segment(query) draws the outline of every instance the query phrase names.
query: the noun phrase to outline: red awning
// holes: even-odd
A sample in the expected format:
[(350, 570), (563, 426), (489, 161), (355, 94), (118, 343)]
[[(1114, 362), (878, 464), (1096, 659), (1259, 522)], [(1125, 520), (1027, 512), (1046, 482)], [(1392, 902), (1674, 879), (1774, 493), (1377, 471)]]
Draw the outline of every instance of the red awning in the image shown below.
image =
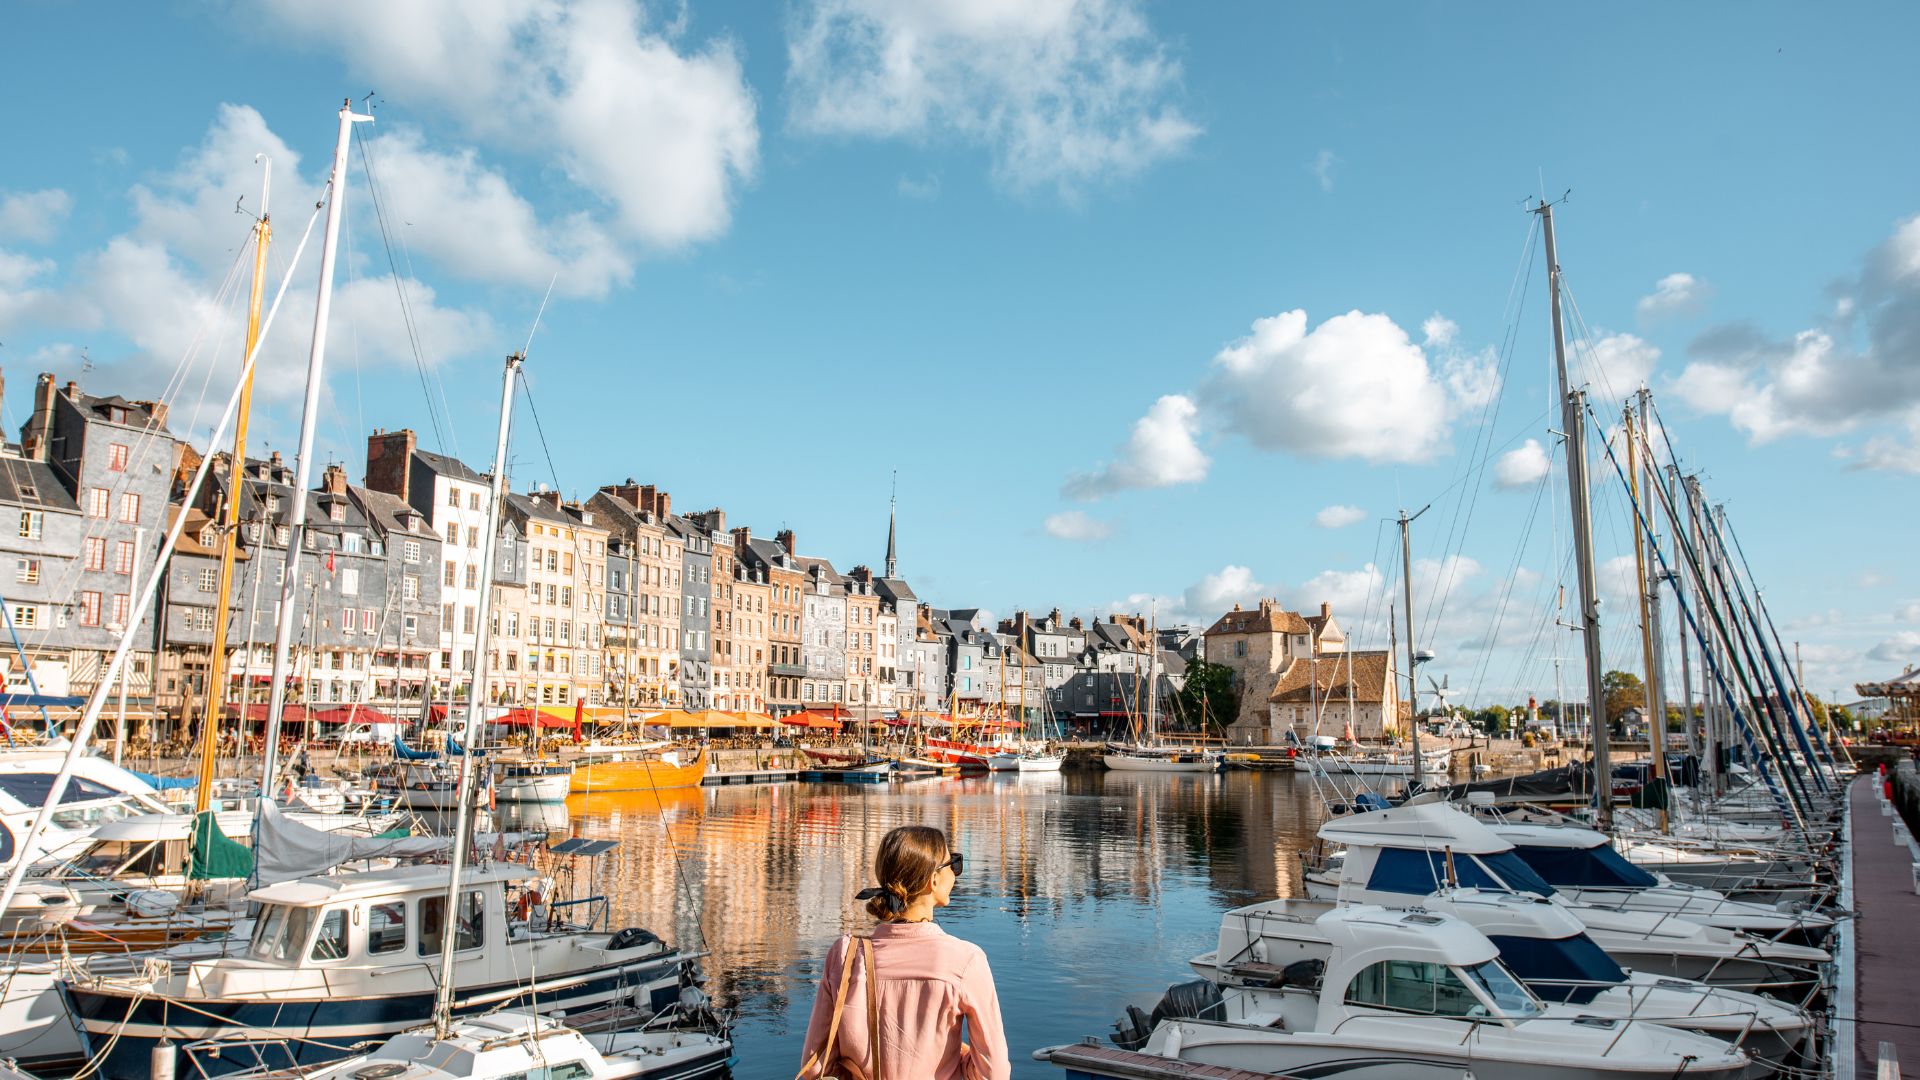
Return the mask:
[(558, 716), (540, 709), (522, 707), (511, 709), (489, 722), (517, 727), (527, 727), (536, 726), (547, 729), (567, 729), (575, 726), (572, 716)]
[[(281, 723), (304, 723), (307, 718), (307, 708), (299, 704), (287, 704), (282, 707)], [(243, 715), (248, 722), (263, 723), (268, 720), (270, 706), (266, 704), (250, 704), (243, 707)]]
[(809, 710), (783, 717), (780, 722), (790, 726), (826, 730), (837, 730), (842, 726), (840, 720), (824, 713), (819, 713)]
[(343, 705), (315, 710), (312, 718), (318, 723), (343, 724), (352, 723), (391, 724), (396, 722), (392, 717), (377, 709), (364, 705)]

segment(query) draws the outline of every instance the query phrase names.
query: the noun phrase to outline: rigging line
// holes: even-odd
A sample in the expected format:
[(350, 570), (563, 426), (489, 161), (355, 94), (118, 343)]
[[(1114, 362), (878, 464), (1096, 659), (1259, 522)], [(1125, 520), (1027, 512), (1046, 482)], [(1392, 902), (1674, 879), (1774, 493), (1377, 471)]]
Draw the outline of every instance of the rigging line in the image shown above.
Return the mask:
[[(1476, 428), (1473, 454), (1468, 461), (1479, 460), (1481, 464), (1474, 472), (1481, 473), (1492, 454), (1491, 446), (1498, 423), (1503, 395), (1498, 391), (1505, 385), (1515, 354), (1511, 346), (1517, 339), (1517, 329), (1525, 308), (1527, 292), (1521, 285), (1522, 278), (1530, 284), (1533, 261), (1531, 242), (1523, 250), (1526, 254), (1512, 281), (1506, 306), (1508, 313), (1506, 339), (1509, 346), (1498, 364), (1494, 391), (1482, 405), (1480, 421)], [(1467, 493), (1466, 498), (1455, 502), (1441, 564), (1445, 568), (1447, 556), (1464, 552), (1482, 485), (1477, 482)], [(1457, 561), (1447, 574), (1444, 590), (1438, 573), (1427, 598), (1429, 645), (1433, 645), (1457, 575), (1458, 565)], [(1535, 225), (1530, 221), (1527, 231), (1529, 242)]]
[(518, 380), (521, 391), (525, 395), (530, 414), (557, 491), (559, 490), (559, 478), (536, 406), (533, 400), (529, 380), (524, 377)]
[(1481, 654), (1481, 659), (1470, 676), (1471, 693), (1477, 695), (1477, 686), (1486, 674), (1508, 604), (1512, 596), (1521, 561), (1532, 533), (1547, 486), (1547, 478), (1543, 476), (1535, 486), (1534, 498), (1504, 584), (1504, 590), (1488, 632), (1486, 647)]
[[(376, 219), (399, 302), (403, 323), (427, 408), (429, 420), (435, 435), (436, 445), (443, 450), (449, 450), (448, 440), (442, 429), (436, 408), (413, 309), (395, 254), (386, 211), (375, 177), (371, 136), (361, 134), (356, 130), (353, 137), (361, 143), (361, 161)], [(457, 447), (452, 450), (457, 457)]]

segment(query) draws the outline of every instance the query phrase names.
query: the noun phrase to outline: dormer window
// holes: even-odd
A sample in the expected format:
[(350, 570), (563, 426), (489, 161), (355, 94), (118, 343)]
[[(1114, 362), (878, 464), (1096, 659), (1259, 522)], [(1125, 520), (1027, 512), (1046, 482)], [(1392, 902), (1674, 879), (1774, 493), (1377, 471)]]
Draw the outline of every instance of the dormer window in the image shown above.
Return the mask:
[(330, 520), (336, 523), (344, 522), (345, 514), (345, 510), (344, 505), (338, 502), (335, 502), (329, 506), (329, 514)]
[(280, 545), (284, 545), (288, 544), (290, 535), (290, 530), (288, 526), (284, 525), (275, 526), (275, 542)]
[(213, 547), (215, 542), (216, 531), (210, 523), (200, 531), (198, 541), (203, 547)]

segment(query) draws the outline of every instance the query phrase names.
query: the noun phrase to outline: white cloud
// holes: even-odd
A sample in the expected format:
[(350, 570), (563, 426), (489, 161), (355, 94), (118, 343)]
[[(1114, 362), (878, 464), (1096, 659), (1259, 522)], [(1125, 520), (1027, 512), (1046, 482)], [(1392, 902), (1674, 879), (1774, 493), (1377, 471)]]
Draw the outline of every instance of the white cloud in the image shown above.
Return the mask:
[(1329, 319), (1309, 331), (1305, 311), (1295, 310), (1254, 322), (1251, 334), (1219, 352), (1198, 397), (1222, 418), (1225, 426), (1261, 448), (1326, 458), (1356, 457), (1372, 462), (1418, 462), (1432, 459), (1445, 451), (1453, 402), (1419, 346), (1388, 316), (1354, 311)]
[(1268, 587), (1257, 580), (1249, 567), (1229, 564), (1216, 573), (1207, 575), (1184, 591), (1182, 598), (1184, 610), (1210, 621), (1237, 603), (1247, 607), (1256, 604)]
[[(203, 140), (183, 154), (174, 168), (131, 190), (134, 223), (130, 231), (72, 259), (62, 290), (28, 295), (35, 331), (59, 334), (85, 330), (95, 343), (92, 356), (122, 393), (159, 393), (182, 384), (177, 369), (184, 359), (197, 365), (195, 384), (210, 376), (220, 385), (239, 371), (247, 273), (243, 267), (223, 294), (221, 286), (247, 242), (250, 220), (234, 213), (234, 199), (242, 192), (256, 211), (261, 169), (252, 159), (261, 150), (272, 156), (279, 202), (276, 263), (290, 257), (319, 181), (300, 172), (300, 159), (250, 107), (222, 105)], [(484, 310), (442, 307), (432, 287), (408, 280), (414, 336), (403, 322), (390, 277), (352, 272), (351, 260), (345, 260), (336, 275), (329, 368), (412, 363), (415, 334), (427, 365), (473, 352), (497, 336)], [(315, 301), (318, 236), (314, 237), (267, 340), (257, 369), (256, 390), (265, 401), (296, 397), (302, 388)], [(190, 409), (176, 409), (176, 430), (193, 432), (198, 424)], [(265, 290), (269, 303), (278, 284), (277, 276)], [(9, 304), (6, 290), (0, 290), (0, 308)]]
[(1130, 176), (1185, 149), (1200, 131), (1171, 101), (1181, 88), (1181, 67), (1153, 35), (1139, 0), (924, 0), (906, 4), (879, 0), (809, 0), (795, 15), (788, 45), (790, 121), (795, 130), (817, 135), (951, 140), (987, 148), (997, 180), (1016, 191), (1053, 187), (1069, 197), (1088, 184)]
[(1361, 508), (1345, 505), (1331, 505), (1320, 510), (1314, 517), (1314, 523), (1317, 527), (1325, 529), (1334, 529), (1346, 527), (1365, 519), (1367, 515)]
[(1550, 461), (1545, 449), (1538, 440), (1528, 439), (1520, 446), (1501, 455), (1494, 464), (1494, 481), (1497, 488), (1511, 490), (1531, 487), (1550, 473)]
[(897, 191), (902, 197), (924, 201), (931, 201), (939, 196), (941, 189), (940, 177), (934, 173), (927, 173), (921, 176), (910, 176), (903, 173), (897, 180)]
[[(735, 188), (753, 176), (758, 160), (757, 108), (732, 42), (718, 39), (697, 50), (676, 47), (681, 25), (651, 25), (646, 10), (630, 0), (590, 0), (564, 5), (541, 0), (429, 0), (397, 6), (381, 0), (343, 0), (322, 8), (297, 0), (273, 0), (265, 8), (300, 42), (332, 44), (351, 70), (371, 78), (394, 108), (438, 107), (456, 117), (473, 137), (505, 151), (558, 164), (567, 180), (609, 206), (623, 236), (652, 249), (673, 249), (717, 236), (728, 227)], [(578, 235), (546, 244), (560, 253), (580, 245)], [(577, 230), (579, 223), (568, 217), (561, 230)]]
[(1077, 542), (1088, 542), (1102, 540), (1112, 535), (1113, 525), (1109, 522), (1094, 518), (1080, 510), (1070, 510), (1051, 515), (1045, 519), (1044, 528), (1049, 535), (1059, 539)]
[(1200, 481), (1206, 477), (1211, 461), (1195, 442), (1198, 411), (1193, 401), (1184, 395), (1165, 395), (1158, 399), (1145, 415), (1135, 422), (1126, 442), (1118, 449), (1116, 458), (1090, 474), (1077, 474), (1069, 478), (1063, 489), (1070, 496), (1088, 501), (1122, 489), (1155, 488)]
[(1712, 291), (1706, 282), (1689, 273), (1677, 272), (1662, 277), (1656, 284), (1654, 292), (1640, 299), (1636, 306), (1637, 315), (1644, 324), (1667, 318), (1699, 315)]
[(30, 192), (0, 192), (0, 241), (17, 241), (31, 243), (47, 243), (55, 237), (71, 209), (72, 201), (68, 193), (59, 189), (46, 189)]
[[(1920, 218), (1920, 214), (1897, 223), (1889, 237), (1863, 257), (1858, 272), (1835, 288), (1848, 303), (1836, 306), (1830, 322), (1779, 339), (1743, 323), (1709, 329), (1690, 345), (1691, 361), (1673, 385), (1686, 401), (1701, 412), (1722, 414), (1755, 445), (1791, 435), (1832, 436), (1888, 420), (1906, 425), (1910, 434), (1920, 434), (1920, 365), (1914, 362), (1920, 346)], [(1877, 434), (1861, 447), (1842, 447), (1840, 453), (1857, 467), (1901, 471), (1920, 469), (1920, 443)]]
[(1341, 160), (1332, 150), (1322, 149), (1308, 166), (1308, 171), (1314, 175), (1323, 192), (1331, 192), (1334, 187), (1334, 173)]
[(1458, 335), (1459, 326), (1455, 321), (1437, 312), (1422, 322), (1422, 329), (1425, 347), (1433, 349), (1450, 347)]
[(1289, 607), (1297, 610), (1317, 612), (1320, 603), (1327, 603), (1350, 629), (1368, 607), (1370, 598), (1379, 606), (1381, 591), (1385, 584), (1384, 576), (1376, 566), (1370, 563), (1357, 570), (1325, 570), (1287, 592), (1283, 599)]
[(1867, 653), (1868, 658), (1880, 662), (1890, 664), (1909, 664), (1920, 661), (1920, 631), (1901, 631), (1875, 645)]
[(1575, 358), (1575, 377), (1599, 393), (1617, 402), (1647, 382), (1662, 352), (1656, 346), (1632, 334), (1617, 333), (1604, 335), (1594, 342), (1591, 349), (1578, 351)]

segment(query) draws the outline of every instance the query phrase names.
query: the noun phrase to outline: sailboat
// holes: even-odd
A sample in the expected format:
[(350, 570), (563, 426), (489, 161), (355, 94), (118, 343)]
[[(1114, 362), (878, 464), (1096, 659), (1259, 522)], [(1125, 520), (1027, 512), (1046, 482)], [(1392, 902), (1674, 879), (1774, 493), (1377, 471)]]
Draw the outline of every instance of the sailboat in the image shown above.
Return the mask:
[[(1014, 761), (1014, 767), (1018, 772), (1039, 774), (1060, 772), (1065, 758), (1064, 753), (1049, 749), (1045, 736), (1045, 718), (1052, 716), (1051, 707), (1043, 688), (1042, 696), (1043, 724), (1042, 739), (1037, 745), (1029, 741)], [(1023, 640), (1015, 643), (1021, 649), (1018, 666), (1019, 686), (1018, 696), (1024, 714), (1026, 694), (1025, 674), (1026, 644)]]
[(1143, 741), (1130, 746), (1110, 747), (1102, 757), (1106, 767), (1113, 771), (1204, 773), (1218, 771), (1222, 766), (1224, 757), (1216, 751), (1170, 747), (1159, 744), (1157, 726), (1157, 663), (1158, 641), (1156, 614), (1147, 645), (1147, 663), (1145, 728)]

